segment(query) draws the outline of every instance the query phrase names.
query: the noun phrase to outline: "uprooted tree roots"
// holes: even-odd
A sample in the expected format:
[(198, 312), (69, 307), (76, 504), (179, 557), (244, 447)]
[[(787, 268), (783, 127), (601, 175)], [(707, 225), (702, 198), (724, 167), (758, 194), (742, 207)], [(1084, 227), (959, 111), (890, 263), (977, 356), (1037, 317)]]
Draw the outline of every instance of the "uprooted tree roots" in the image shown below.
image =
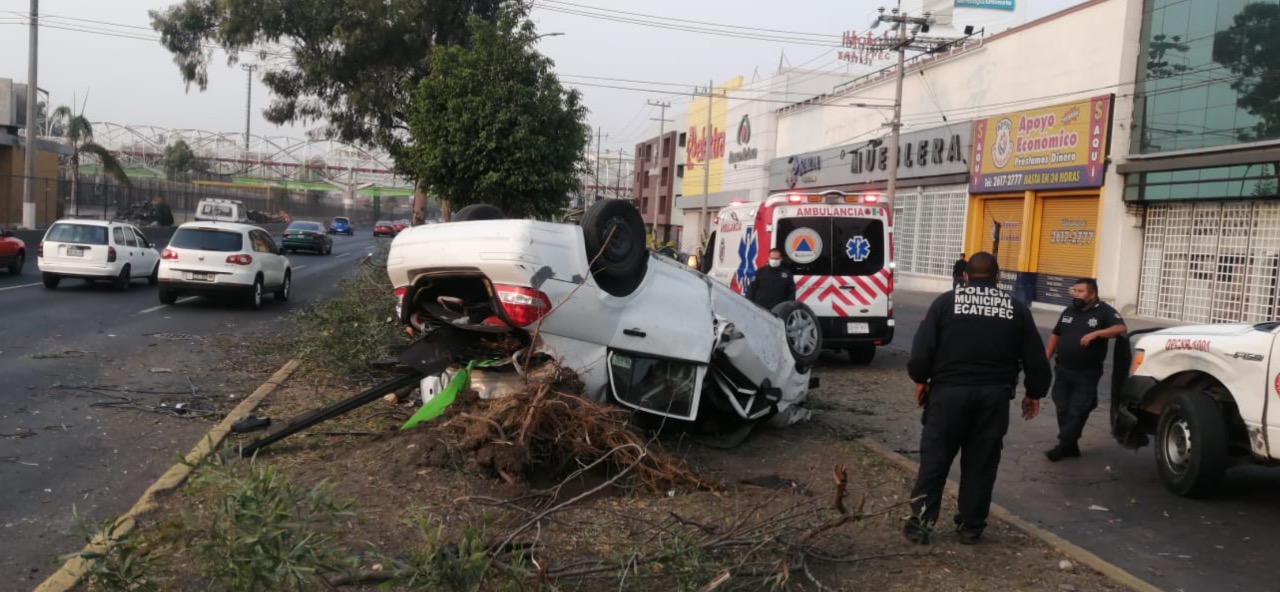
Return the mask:
[(534, 371), (522, 389), (512, 395), (481, 402), (474, 393), (463, 393), (444, 415), (423, 427), (436, 437), (435, 446), (444, 444), (472, 453), (477, 464), (510, 483), (527, 482), (536, 473), (556, 479), (588, 465), (596, 465), (609, 474), (629, 473), (635, 484), (653, 491), (665, 491), (676, 487), (710, 489), (714, 486), (700, 478), (678, 460), (652, 446), (645, 436), (630, 424), (628, 411), (583, 397), (583, 385), (572, 371), (549, 362)]

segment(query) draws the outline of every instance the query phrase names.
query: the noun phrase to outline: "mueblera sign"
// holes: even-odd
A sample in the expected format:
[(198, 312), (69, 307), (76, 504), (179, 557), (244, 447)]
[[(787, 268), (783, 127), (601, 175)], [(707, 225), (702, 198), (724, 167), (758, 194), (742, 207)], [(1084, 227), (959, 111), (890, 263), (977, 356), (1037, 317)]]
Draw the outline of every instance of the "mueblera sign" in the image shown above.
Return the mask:
[[(773, 159), (770, 164), (769, 191), (782, 191), (866, 185), (884, 182), (887, 178), (891, 158), (886, 137), (874, 142)], [(969, 122), (904, 134), (900, 142), (899, 178), (905, 180), (951, 175), (964, 175), (968, 170), (967, 160), (971, 151), (969, 143), (973, 135)]]
[(1113, 96), (1105, 95), (1086, 100), (1052, 107), (1002, 115), (975, 121), (973, 131), (970, 183), (970, 193), (996, 193), (1018, 191), (1100, 187), (1103, 183), (1109, 145)]

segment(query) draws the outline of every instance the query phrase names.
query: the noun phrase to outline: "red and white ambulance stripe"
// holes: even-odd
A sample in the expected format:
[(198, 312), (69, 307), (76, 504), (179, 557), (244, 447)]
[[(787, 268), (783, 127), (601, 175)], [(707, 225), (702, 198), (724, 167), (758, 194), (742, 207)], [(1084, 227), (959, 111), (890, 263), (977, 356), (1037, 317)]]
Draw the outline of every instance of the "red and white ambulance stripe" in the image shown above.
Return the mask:
[(892, 290), (892, 273), (887, 269), (868, 276), (796, 276), (797, 300), (812, 307), (820, 303), (829, 306), (837, 316), (848, 317), (852, 313), (848, 310), (858, 306), (869, 306), (882, 296), (888, 296)]

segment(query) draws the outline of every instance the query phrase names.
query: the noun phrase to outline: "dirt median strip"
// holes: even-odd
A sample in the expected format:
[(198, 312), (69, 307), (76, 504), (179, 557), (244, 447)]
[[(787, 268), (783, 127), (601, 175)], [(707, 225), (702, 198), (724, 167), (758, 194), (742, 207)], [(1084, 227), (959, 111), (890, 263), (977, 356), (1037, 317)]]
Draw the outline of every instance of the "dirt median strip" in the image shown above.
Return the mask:
[[(1001, 505), (992, 503), (991, 516), (1041, 541), (1055, 550), (1073, 560), (1097, 571), (1118, 584), (1125, 586), (1136, 592), (1163, 592), (1160, 588), (1156, 587), (1087, 550), (1072, 543), (1053, 533), (1017, 516)], [(918, 464), (881, 443), (870, 438), (863, 437), (856, 440), (859, 444), (880, 455), (892, 463), (913, 474), (918, 471)], [(958, 484), (949, 478), (946, 488), (947, 496), (958, 497)]]
[[(158, 495), (173, 491), (182, 486), (195, 467), (219, 446), (229, 433), (233, 422), (255, 410), (260, 403), (286, 381), (300, 365), (300, 361), (295, 359), (287, 362), (267, 380), (223, 418), (220, 423), (204, 435), (181, 462), (174, 465), (150, 486), (128, 512), (120, 517), (117, 523), (119, 534), (126, 534), (134, 528), (136, 519), (156, 507)], [(79, 557), (73, 557), (65, 562), (60, 568), (37, 587), (34, 592), (64, 592), (72, 590), (88, 571), (93, 563)], [(107, 546), (100, 536), (85, 546), (84, 553), (105, 552)]]

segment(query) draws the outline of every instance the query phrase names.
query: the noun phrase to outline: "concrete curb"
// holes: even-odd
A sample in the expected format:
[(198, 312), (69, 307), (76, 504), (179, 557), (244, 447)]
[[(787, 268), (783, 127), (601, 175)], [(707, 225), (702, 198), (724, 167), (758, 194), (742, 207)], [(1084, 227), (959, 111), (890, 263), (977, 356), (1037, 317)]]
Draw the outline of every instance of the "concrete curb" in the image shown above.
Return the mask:
[[(991, 516), (1039, 540), (1077, 563), (1087, 566), (1099, 572), (1116, 583), (1127, 587), (1135, 592), (1162, 592), (1162, 590), (1144, 581), (1125, 570), (1043, 528), (1024, 520), (998, 504), (992, 504)], [(918, 464), (875, 440), (865, 437), (857, 439), (858, 443), (883, 457), (893, 464), (913, 474), (918, 473)], [(953, 498), (958, 496), (958, 485), (952, 480), (948, 480), (945, 493)]]
[[(117, 526), (120, 535), (133, 531), (138, 518), (157, 507), (157, 501), (160, 496), (176, 490), (183, 485), (195, 467), (219, 446), (230, 432), (231, 424), (254, 410), (269, 395), (285, 382), (300, 365), (300, 360), (293, 359), (286, 363), (228, 414), (220, 423), (208, 432), (185, 457), (182, 462), (174, 465), (147, 489), (129, 511), (118, 519)], [(45, 580), (34, 592), (66, 592), (72, 590), (88, 572), (93, 562), (79, 557), (73, 557), (65, 562), (60, 569)], [(85, 546), (83, 553), (101, 553), (109, 549), (111, 543), (100, 536)]]

